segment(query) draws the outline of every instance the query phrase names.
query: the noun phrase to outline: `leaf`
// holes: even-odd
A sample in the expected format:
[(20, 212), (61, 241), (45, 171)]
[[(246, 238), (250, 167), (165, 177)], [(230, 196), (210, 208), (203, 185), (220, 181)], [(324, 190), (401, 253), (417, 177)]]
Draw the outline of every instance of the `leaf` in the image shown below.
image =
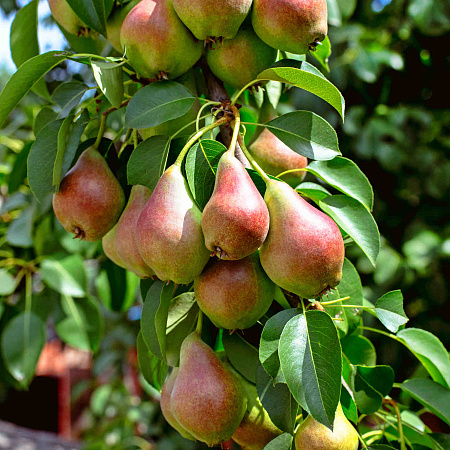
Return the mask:
[(327, 121), (314, 113), (307, 111), (294, 111), (278, 117), (266, 123), (264, 126), (268, 129), (279, 139), (294, 151), (308, 158), (318, 160), (327, 160), (332, 159), (340, 154), (336, 132)]
[(94, 61), (91, 58), (91, 65), (94, 75), (94, 77), (100, 89), (111, 104), (113, 106), (118, 109), (121, 107), (124, 95), (123, 72), (122, 67), (123, 63), (118, 63)]
[(146, 86), (138, 91), (133, 97), (127, 107), (125, 121), (127, 127), (134, 128), (147, 128), (156, 126), (179, 117), (187, 113), (193, 105), (195, 98), (182, 84), (172, 81), (160, 81)]
[(358, 420), (358, 413), (356, 404), (354, 400), (345, 386), (341, 390), (341, 397), (340, 401), (344, 413), (347, 418), (354, 423), (357, 424)]
[(331, 217), (355, 242), (359, 246), (369, 259), (374, 267), (380, 250), (380, 237), (377, 225), (370, 212), (358, 201), (350, 197), (343, 195), (334, 195), (324, 199), (318, 203), (321, 209)]
[(293, 437), (291, 434), (287, 433), (283, 433), (282, 435), (278, 436), (270, 442), (264, 447), (264, 450), (290, 450), (293, 439)]
[(106, 22), (107, 14), (104, 0), (66, 0), (75, 13), (82, 21), (88, 27), (106, 36)]
[(33, 125), (33, 130), (36, 137), (40, 131), (49, 123), (57, 119), (58, 115), (52, 108), (48, 106), (43, 106), (40, 110), (36, 116)]
[(355, 365), (376, 366), (376, 351), (374, 346), (370, 340), (365, 337), (361, 335), (351, 335), (353, 336), (348, 336), (341, 340), (342, 350), (345, 355), (348, 359), (351, 364)]
[(449, 357), (446, 349), (439, 339), (430, 332), (416, 328), (408, 328), (397, 333), (397, 337), (401, 339), (408, 347), (411, 352), (415, 355), (431, 376), (433, 380), (447, 388), (450, 388), (450, 366)]
[(137, 339), (137, 351), (139, 368), (145, 380), (159, 391), (162, 386), (166, 376), (168, 367), (165, 363), (150, 353), (142, 336), (142, 332), (139, 332)]
[(354, 162), (344, 157), (337, 156), (329, 161), (313, 161), (307, 166), (307, 170), (338, 190), (349, 196), (354, 198), (362, 203), (370, 210), (372, 210), (373, 204), (373, 190), (367, 178)]
[(426, 379), (410, 379), (402, 383), (400, 387), (402, 390), (420, 403), (438, 417), (450, 426), (450, 391), (446, 388), (432, 380)]
[(315, 51), (309, 53), (321, 64), (321, 66), (328, 72), (330, 72), (329, 65), (328, 66), (329, 58), (331, 55), (331, 44), (327, 35), (324, 40), (317, 46)]
[(6, 269), (0, 268), (0, 296), (5, 296), (9, 295), (13, 293), (15, 289), (15, 283), (16, 285), (14, 278)]
[(27, 248), (32, 246), (33, 242), (32, 235), (34, 222), (36, 213), (36, 209), (34, 205), (30, 205), (27, 209), (23, 210), (18, 218), (14, 220), (8, 228), (6, 234), (6, 239), (8, 243), (14, 246), (18, 247)]
[(318, 96), (327, 102), (336, 109), (344, 120), (345, 108), (345, 101), (342, 95), (337, 88), (322, 75), (319, 70), (307, 62), (288, 59), (277, 61), (271, 68), (267, 69), (258, 75), (257, 79), (264, 80), (271, 80), (286, 83), (301, 88)]
[(157, 135), (149, 138), (139, 144), (134, 150), (128, 162), (127, 169), (127, 176), (129, 185), (144, 185), (153, 191), (160, 177), (165, 171), (171, 140), (169, 136), (161, 136)]
[(61, 294), (78, 298), (86, 297), (86, 277), (83, 260), (80, 255), (72, 255), (60, 260), (45, 259), (41, 265), (41, 274), (44, 281), (47, 285)]
[(298, 405), (286, 384), (281, 383), (274, 385), (272, 379), (265, 371), (262, 365), (258, 365), (257, 372), (257, 381), (256, 386), (259, 398), (264, 408), (267, 412), (273, 423), (281, 430), (293, 433), (298, 409)]
[(74, 108), (79, 104), (82, 98), (89, 88), (86, 84), (78, 81), (69, 81), (71, 82), (62, 83), (56, 87), (52, 95), (52, 101), (58, 105), (61, 109), (60, 117), (62, 115), (66, 115)]
[(342, 363), (341, 349), (336, 328), (329, 315), (321, 311), (306, 311), (306, 313), (292, 318), (285, 326), (281, 336), (278, 350), (282, 370), (288, 386), (297, 402), (316, 420), (332, 430), (335, 414), (340, 398)]
[(280, 364), (278, 350), (280, 337), (286, 324), (294, 317), (299, 314), (301, 314), (301, 310), (297, 309), (288, 309), (278, 313), (269, 319), (264, 326), (260, 341), (259, 354), (260, 361), (265, 370), (273, 379), (275, 383), (286, 383)]
[(256, 371), (259, 363), (258, 354), (258, 350), (245, 340), (240, 334), (236, 333), (231, 334), (224, 331), (222, 341), (228, 358), (234, 368), (243, 376), (252, 383), (256, 384)]
[(63, 165), (64, 154), (71, 125), (75, 116), (70, 115), (65, 118), (58, 133), (57, 142), (57, 152), (54, 165), (53, 172), (53, 183), (52, 183), (55, 188), (55, 192), (58, 192), (61, 179), (62, 163)]
[(296, 187), (296, 191), (303, 195), (308, 197), (318, 203), (320, 201), (332, 195), (327, 189), (320, 185), (315, 183), (309, 182), (303, 182)]
[(385, 294), (379, 299), (377, 301), (375, 305), (375, 314), (387, 329), (394, 333), (398, 331), (399, 327), (408, 322), (408, 318), (405, 313), (403, 307), (403, 296), (400, 290), (396, 290)]
[(37, 83), (46, 73), (61, 62), (67, 58), (56, 54), (59, 52), (51, 51), (31, 58), (22, 64), (19, 68), (11, 77), (0, 94), (0, 129), (9, 115), (20, 101)]
[(29, 312), (19, 314), (7, 322), (3, 330), (1, 337), (1, 345), (4, 362), (10, 374), (25, 388), (29, 385), (34, 374), (36, 365), (46, 340), (46, 329), (44, 324), (40, 318), (34, 314)]

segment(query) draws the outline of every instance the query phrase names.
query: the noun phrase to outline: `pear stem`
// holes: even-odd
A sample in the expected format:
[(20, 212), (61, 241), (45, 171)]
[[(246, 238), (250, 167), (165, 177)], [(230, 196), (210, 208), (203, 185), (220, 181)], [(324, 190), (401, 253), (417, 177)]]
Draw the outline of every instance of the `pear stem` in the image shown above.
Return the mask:
[(97, 138), (93, 146), (93, 148), (97, 150), (100, 144), (106, 129), (106, 127), (107, 115), (102, 114), (101, 116), (100, 125), (98, 133)]
[(360, 432), (356, 431), (358, 436), (358, 438), (360, 441), (364, 449), (368, 449), (367, 445), (362, 437), (359, 433)]
[(270, 179), (260, 166), (257, 163), (249, 152), (246, 147), (243, 139), (242, 136), (238, 135), (238, 142), (242, 149), (244, 154), (247, 158), (252, 166), (255, 170), (261, 177), (266, 184), (268, 183)]
[(242, 88), (242, 89), (232, 96), (231, 100), (231, 104), (233, 107), (239, 98), (245, 91), (247, 89), (253, 85), (261, 82), (263, 80), (253, 80), (250, 82)]
[(304, 168), (302, 169), (291, 169), (283, 172), (277, 175), (276, 177), (279, 178), (282, 176), (286, 175), (290, 173), (299, 172), (304, 172), (308, 170)]
[(121, 155), (124, 150), (128, 144), (129, 139), (130, 140), (133, 129), (131, 128), (129, 128), (126, 134), (118, 154), (119, 159)]
[(327, 306), (343, 301), (345, 301), (350, 299), (350, 296), (346, 296), (348, 297), (340, 298), (336, 300), (325, 302), (318, 302), (323, 306)]
[[(196, 120), (190, 122), (175, 132), (171, 137), (171, 139), (173, 139), (184, 130), (197, 122), (197, 118)], [(210, 113), (199, 118), (199, 120), (201, 120), (206, 118), (210, 116)]]
[(200, 128), (200, 123), (201, 117), (200, 117), (204, 109), (208, 108), (207, 107), (220, 104), (221, 103), (210, 101), (201, 106), (197, 115), (195, 123), (196, 123), (196, 131), (198, 132)]
[(203, 313), (200, 309), (199, 312), (197, 322), (196, 330), (200, 335), (202, 331), (203, 317)]
[(240, 128), (240, 116), (239, 109), (236, 107), (232, 105), (231, 108), (233, 112), (234, 116), (234, 121), (232, 138), (229, 146), (228, 149), (233, 151), (234, 152), (239, 134)]

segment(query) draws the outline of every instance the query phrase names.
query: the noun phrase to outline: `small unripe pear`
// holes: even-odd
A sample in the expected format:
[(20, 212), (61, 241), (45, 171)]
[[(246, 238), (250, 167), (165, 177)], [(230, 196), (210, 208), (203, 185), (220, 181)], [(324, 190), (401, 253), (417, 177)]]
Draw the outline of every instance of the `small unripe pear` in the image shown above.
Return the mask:
[(106, 256), (113, 262), (120, 267), (126, 269), (125, 263), (123, 261), (117, 251), (115, 240), (116, 233), (117, 227), (117, 223), (102, 239), (102, 244), (103, 250)]
[(138, 4), (140, 0), (133, 0), (124, 5), (115, 9), (107, 20), (106, 25), (107, 39), (115, 49), (120, 53), (123, 51), (120, 42), (120, 38), (121, 28), (124, 21), (129, 12)]
[(88, 33), (88, 28), (75, 13), (66, 0), (48, 0), (49, 6), (53, 17), (58, 23), (58, 24), (68, 32), (75, 35), (86, 34)]

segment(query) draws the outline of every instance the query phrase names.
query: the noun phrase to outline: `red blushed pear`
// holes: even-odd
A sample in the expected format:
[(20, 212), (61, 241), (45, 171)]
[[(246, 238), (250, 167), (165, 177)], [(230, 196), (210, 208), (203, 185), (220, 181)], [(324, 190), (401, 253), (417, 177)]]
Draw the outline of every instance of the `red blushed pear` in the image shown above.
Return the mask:
[(159, 180), (153, 192), (139, 217), (136, 228), (136, 237), (139, 250), (142, 257), (147, 264), (156, 274), (159, 279), (163, 281), (171, 280), (178, 284), (187, 284), (193, 281), (202, 271), (209, 259), (209, 252), (204, 243), (204, 238), (201, 227), (201, 212), (191, 196), (188, 185), (182, 174), (180, 165), (176, 163), (166, 170)]
[(121, 28), (124, 21), (129, 12), (138, 4), (140, 0), (133, 0), (123, 6), (117, 7), (112, 13), (108, 19), (106, 23), (107, 39), (115, 49), (120, 53), (123, 51), (120, 42), (120, 38)]
[(121, 46), (125, 49), (126, 57), (141, 76), (148, 78), (165, 78), (174, 79), (188, 71), (200, 59), (203, 49), (203, 42), (197, 40), (177, 16), (170, 0), (141, 0), (130, 12), (126, 17), (121, 28)]
[(295, 190), (285, 183), (277, 180), (269, 179), (266, 184), (265, 200), (269, 209), (270, 219), (270, 229), (267, 237), (260, 250), (260, 259), (264, 270), (274, 283), (283, 288), (304, 298), (315, 298), (328, 290), (337, 286), (342, 278), (342, 270), (345, 254), (343, 238), (338, 227), (332, 219), (305, 201)]
[(53, 195), (53, 208), (56, 216), (65, 229), (75, 235), (75, 237), (89, 241), (96, 241), (102, 238), (116, 223), (124, 206), (125, 198), (122, 188), (110, 169), (105, 159), (96, 149), (90, 147), (81, 154), (77, 162), (67, 173), (61, 182), (58, 193)]
[(217, 255), (220, 259), (231, 260), (241, 259), (255, 252), (265, 240), (269, 227), (269, 212), (264, 201), (244, 167), (236, 158), (233, 150), (228, 150), (221, 157), (218, 165), (214, 190), (212, 195), (204, 209), (202, 219), (202, 227), (207, 248)]

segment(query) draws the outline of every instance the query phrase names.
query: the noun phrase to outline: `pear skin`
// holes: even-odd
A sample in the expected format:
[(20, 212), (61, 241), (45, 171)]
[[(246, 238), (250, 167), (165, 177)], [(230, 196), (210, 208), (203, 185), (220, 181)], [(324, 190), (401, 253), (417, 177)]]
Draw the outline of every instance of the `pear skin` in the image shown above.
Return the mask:
[(319, 43), (325, 39), (328, 30), (327, 17), (327, 0), (254, 0), (251, 15), (253, 29), (258, 36), (268, 45), (279, 50), (289, 52), (296, 54), (306, 54), (310, 49), (314, 50)]
[(271, 280), (280, 287), (305, 298), (315, 298), (328, 290), (337, 286), (342, 278), (342, 270), (345, 254), (343, 238), (338, 227), (332, 219), (308, 203), (292, 188), (284, 182), (270, 179), (267, 184), (265, 199), (270, 213), (270, 229), (266, 240), (260, 248), (260, 258), (263, 268)]
[(186, 338), (181, 347), (180, 354), (180, 366), (171, 397), (171, 404), (173, 415), (183, 428), (197, 439), (212, 447), (230, 439), (243, 419), (247, 404), (245, 392), (240, 381), (222, 362), (210, 347), (202, 341), (200, 335), (195, 331)]
[(126, 17), (121, 28), (121, 45), (125, 50), (127, 58), (140, 75), (150, 79), (156, 77), (174, 79), (188, 71), (199, 59), (203, 51), (203, 42), (197, 40), (177, 16), (173, 8), (171, 0), (141, 0), (130, 12)]
[(207, 248), (217, 255), (220, 259), (233, 260), (241, 259), (255, 252), (261, 245), (267, 236), (269, 225), (269, 213), (264, 201), (243, 165), (235, 158), (233, 150), (228, 150), (220, 158), (217, 170), (214, 191), (203, 212), (202, 221), (202, 227)]
[(130, 197), (126, 206), (116, 226), (115, 245), (118, 253), (127, 269), (135, 273), (140, 278), (154, 277), (155, 273), (144, 261), (141, 256), (137, 245), (136, 236), (136, 226), (140, 215), (151, 195), (151, 191), (147, 187), (140, 185), (136, 185), (132, 187)]
[(208, 65), (215, 76), (236, 89), (240, 89), (255, 79), (263, 71), (268, 68), (275, 62), (277, 55), (277, 51), (266, 44), (257, 36), (251, 28), (247, 27), (242, 27), (234, 38), (225, 40), (220, 46), (218, 45), (206, 49), (206, 57)]
[(357, 450), (359, 446), (359, 439), (356, 431), (343, 413), (341, 405), (339, 404), (336, 414), (332, 431), (309, 416), (302, 422), (297, 431), (294, 438), (295, 442), (296, 450)]
[(88, 33), (88, 28), (75, 13), (69, 5), (66, 0), (48, 0), (48, 2), (52, 16), (58, 23), (58, 24), (68, 32), (75, 35), (86, 34)]
[(96, 241), (102, 238), (115, 225), (124, 206), (125, 198), (122, 188), (110, 169), (106, 161), (98, 151), (91, 147), (81, 154), (77, 162), (67, 173), (61, 182), (58, 193), (53, 195), (53, 208), (56, 216), (66, 230), (87, 241)]
[[(268, 174), (276, 176), (288, 170), (303, 169), (308, 165), (307, 158), (299, 154), (292, 150), (276, 137), (272, 132), (265, 128), (255, 141), (249, 146), (249, 151), (261, 168)], [(294, 187), (298, 185), (304, 178), (306, 174), (305, 170), (304, 171), (292, 172), (281, 177), (285, 182)]]
[(121, 53), (123, 52), (120, 42), (120, 38), (121, 28), (124, 21), (129, 12), (138, 4), (140, 0), (133, 0), (128, 3), (126, 3), (123, 7), (119, 7), (114, 10), (108, 19), (106, 23), (107, 39), (110, 42), (114, 49)]
[(117, 227), (117, 223), (102, 239), (102, 244), (103, 250), (106, 256), (113, 262), (120, 267), (126, 269), (125, 264), (118, 253), (115, 243), (115, 238)]
[(136, 229), (136, 236), (139, 250), (143, 259), (152, 269), (160, 280), (165, 281), (171, 280), (178, 284), (187, 284), (193, 281), (202, 271), (209, 259), (209, 252), (204, 243), (204, 238), (201, 227), (201, 212), (192, 198), (186, 181), (183, 176), (179, 165), (174, 164), (167, 169), (158, 182), (139, 218)]
[(202, 273), (194, 282), (194, 289), (198, 305), (217, 327), (231, 330), (248, 328), (254, 325), (260, 317), (266, 313), (274, 299), (275, 286), (262, 269), (258, 254), (255, 253), (240, 260), (232, 261), (219, 260), (215, 259), (211, 260)]

